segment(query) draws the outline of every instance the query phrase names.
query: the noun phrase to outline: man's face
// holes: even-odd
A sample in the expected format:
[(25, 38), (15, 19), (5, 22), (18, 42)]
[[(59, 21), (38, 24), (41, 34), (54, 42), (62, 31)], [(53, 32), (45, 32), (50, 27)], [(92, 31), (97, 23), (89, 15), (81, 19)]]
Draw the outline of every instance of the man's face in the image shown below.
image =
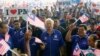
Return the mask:
[(91, 30), (96, 30), (95, 26), (96, 27), (95, 25), (91, 25), (90, 28), (91, 26)]
[(53, 29), (53, 25), (51, 21), (48, 21), (45, 25), (46, 29), (48, 30), (52, 30)]
[(20, 27), (20, 23), (19, 22), (15, 22), (14, 24), (14, 28), (17, 29), (21, 28)]
[(60, 21), (56, 20), (54, 22), (54, 27), (58, 27), (59, 26), (59, 22)]
[(78, 33), (81, 37), (82, 36), (86, 33), (86, 30), (83, 28), (85, 27), (79, 27), (78, 29)]
[(89, 46), (94, 47), (95, 45), (95, 43), (92, 36), (91, 35), (88, 39), (88, 42)]
[(100, 38), (100, 30), (95, 31), (97, 32), (97, 36), (98, 34)]
[(3, 24), (3, 26), (4, 27), (0, 28), (2, 33), (4, 34), (8, 32), (8, 25), (7, 24)]

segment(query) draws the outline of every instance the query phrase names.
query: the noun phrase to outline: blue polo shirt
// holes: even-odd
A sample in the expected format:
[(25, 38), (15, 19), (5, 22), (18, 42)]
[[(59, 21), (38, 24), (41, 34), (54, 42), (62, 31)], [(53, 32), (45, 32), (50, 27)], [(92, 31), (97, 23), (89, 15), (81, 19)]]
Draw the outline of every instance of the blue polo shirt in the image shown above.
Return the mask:
[(13, 46), (13, 48), (19, 48), (19, 41), (23, 36), (24, 38), (24, 28), (20, 28), (19, 30), (13, 29), (15, 28), (10, 28), (9, 30), (9, 34), (10, 34)]
[(77, 44), (78, 42), (78, 44), (80, 48), (80, 49), (84, 50), (88, 49), (88, 36), (86, 35), (83, 37), (78, 36), (80, 35), (75, 35), (73, 36), (72, 37), (72, 52), (75, 48), (75, 47)]
[[(30, 44), (30, 48), (31, 56), (37, 56), (37, 52), (39, 48), (39, 44), (35, 43), (35, 39), (36, 38), (32, 37), (29, 43)], [(19, 42), (20, 44), (20, 49), (22, 53), (25, 53), (25, 39), (23, 37), (22, 40), (21, 38)]]
[(61, 32), (57, 30), (53, 30), (53, 32), (50, 36), (47, 32), (43, 32), (41, 36), (41, 40), (44, 42), (46, 46), (44, 50), (43, 51), (43, 56), (60, 56), (60, 46), (61, 48), (64, 44), (64, 41), (62, 37)]

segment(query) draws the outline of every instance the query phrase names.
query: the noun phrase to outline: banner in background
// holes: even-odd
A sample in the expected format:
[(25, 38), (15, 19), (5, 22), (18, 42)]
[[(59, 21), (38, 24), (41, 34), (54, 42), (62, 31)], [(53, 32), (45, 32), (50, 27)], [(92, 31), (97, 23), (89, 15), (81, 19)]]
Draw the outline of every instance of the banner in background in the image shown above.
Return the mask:
[(5, 8), (4, 11), (4, 16), (10, 16), (8, 17), (12, 16), (10, 17), (20, 16), (27, 15), (28, 11), (26, 8)]

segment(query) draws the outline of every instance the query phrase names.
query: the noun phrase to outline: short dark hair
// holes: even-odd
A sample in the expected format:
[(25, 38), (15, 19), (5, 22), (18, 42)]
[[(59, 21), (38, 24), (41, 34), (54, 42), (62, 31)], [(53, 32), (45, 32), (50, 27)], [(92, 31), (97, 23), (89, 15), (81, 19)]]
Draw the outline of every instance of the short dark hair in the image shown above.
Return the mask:
[(79, 27), (84, 27), (85, 30), (87, 30), (87, 26), (84, 24), (80, 24)]
[(93, 40), (95, 43), (98, 37), (96, 34), (91, 34), (90, 36), (94, 37), (93, 38)]
[(19, 22), (19, 20), (14, 20), (14, 23)]
[(2, 22), (0, 24), (0, 28), (3, 28), (4, 25), (8, 23)]
[(93, 26), (97, 24), (96, 23), (92, 23), (89, 25)]
[(97, 40), (97, 45), (96, 45), (99, 50), (100, 48), (100, 40)]
[(74, 23), (75, 21), (74, 17), (73, 19), (68, 20), (70, 21), (70, 23)]

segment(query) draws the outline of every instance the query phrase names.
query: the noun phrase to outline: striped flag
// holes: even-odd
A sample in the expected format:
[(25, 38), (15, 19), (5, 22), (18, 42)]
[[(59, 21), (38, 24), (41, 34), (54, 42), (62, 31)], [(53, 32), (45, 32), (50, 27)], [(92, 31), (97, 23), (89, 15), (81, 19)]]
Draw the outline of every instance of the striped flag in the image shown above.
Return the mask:
[(83, 23), (89, 20), (89, 19), (85, 14), (80, 17), (79, 18), (81, 21)]
[(80, 56), (81, 50), (78, 44), (78, 42), (74, 50), (73, 55), (74, 56)]
[(39, 18), (32, 14), (33, 15), (29, 15), (27, 19), (27, 20), (30, 24), (40, 28), (42, 29), (46, 29), (45, 28), (44, 22), (39, 19)]
[(4, 55), (6, 52), (7, 54), (7, 52), (10, 48), (8, 44), (2, 39), (0, 39), (0, 55)]
[(5, 35), (5, 41), (8, 42), (10, 37), (10, 36), (7, 32)]
[(35, 37), (35, 42), (38, 43), (43, 43), (39, 38)]
[(98, 49), (97, 48), (94, 52), (94, 53), (96, 56), (100, 56), (100, 50)]

